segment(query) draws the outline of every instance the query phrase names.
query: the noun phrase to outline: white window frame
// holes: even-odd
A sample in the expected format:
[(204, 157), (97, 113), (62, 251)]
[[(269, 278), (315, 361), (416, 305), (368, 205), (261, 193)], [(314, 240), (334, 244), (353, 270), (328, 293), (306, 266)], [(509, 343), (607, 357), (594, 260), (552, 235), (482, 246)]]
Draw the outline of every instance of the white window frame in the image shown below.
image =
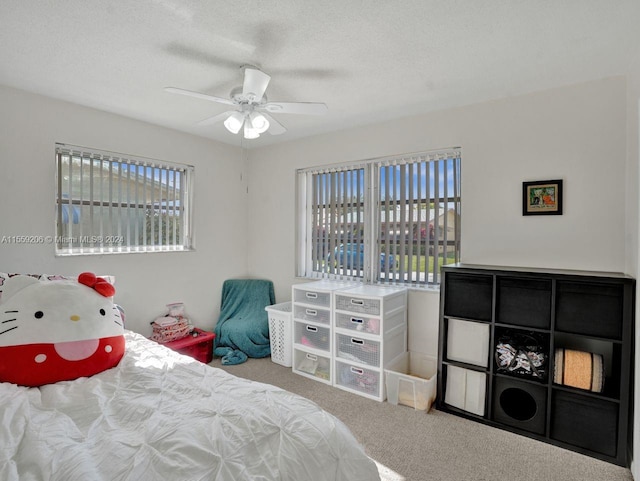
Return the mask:
[[(446, 149), (393, 156), (341, 164), (334, 164), (297, 170), (296, 194), (296, 273), (297, 277), (360, 280), (366, 283), (407, 285), (417, 287), (433, 287), (439, 285), (441, 264), (459, 262), (460, 256), (461, 209), (460, 174), (461, 148)], [(364, 184), (359, 186), (362, 192), (362, 202), (358, 203), (362, 213), (354, 205), (353, 196), (345, 185), (350, 178), (348, 173), (360, 169), (364, 170)], [(363, 265), (353, 257), (360, 245), (364, 246)], [(362, 219), (356, 230), (363, 235), (354, 242), (354, 219)], [(421, 185), (416, 179), (425, 175), (431, 180)], [(431, 269), (428, 262), (430, 252), (434, 258)], [(349, 265), (349, 259), (358, 266)], [(385, 200), (384, 194), (388, 189), (389, 193)], [(321, 241), (318, 233), (321, 227)]]
[(193, 190), (195, 168), (189, 165), (110, 152), (60, 143), (55, 144), (55, 167), (56, 197), (54, 202), (55, 210), (55, 256), (62, 256), (189, 251), (194, 249), (192, 232)]

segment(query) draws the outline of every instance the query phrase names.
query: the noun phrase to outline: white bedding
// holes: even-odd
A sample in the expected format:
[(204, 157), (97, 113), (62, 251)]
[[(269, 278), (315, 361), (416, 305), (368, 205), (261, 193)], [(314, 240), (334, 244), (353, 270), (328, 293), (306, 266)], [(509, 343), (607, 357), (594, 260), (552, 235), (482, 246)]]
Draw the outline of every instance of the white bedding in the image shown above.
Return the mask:
[(205, 480), (228, 481), (256, 480), (325, 481), (365, 481), (380, 480), (375, 463), (366, 455), (343, 423), (308, 400), (275, 387), (242, 379), (173, 352), (132, 332), (126, 332), (126, 354), (117, 367), (91, 377), (34, 388), (21, 387), (7, 383), (0, 383), (0, 479), (8, 481), (53, 480), (65, 481), (168, 480)]

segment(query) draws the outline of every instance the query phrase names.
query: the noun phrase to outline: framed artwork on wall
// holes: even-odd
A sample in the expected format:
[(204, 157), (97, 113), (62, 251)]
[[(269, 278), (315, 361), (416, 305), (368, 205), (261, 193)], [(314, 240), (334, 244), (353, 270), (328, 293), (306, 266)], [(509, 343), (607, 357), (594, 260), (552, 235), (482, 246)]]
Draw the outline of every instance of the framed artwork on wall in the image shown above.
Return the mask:
[(549, 180), (523, 182), (523, 215), (562, 215), (563, 203), (563, 179)]

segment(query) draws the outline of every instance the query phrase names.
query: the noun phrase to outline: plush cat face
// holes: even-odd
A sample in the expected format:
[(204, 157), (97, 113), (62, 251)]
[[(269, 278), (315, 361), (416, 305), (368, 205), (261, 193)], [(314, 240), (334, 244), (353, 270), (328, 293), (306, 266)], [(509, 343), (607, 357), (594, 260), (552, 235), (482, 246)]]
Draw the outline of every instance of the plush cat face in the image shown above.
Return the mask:
[(124, 353), (124, 329), (119, 309), (113, 304), (112, 299), (102, 294), (114, 293), (111, 285), (105, 292), (105, 284), (95, 285), (95, 276), (81, 274), (80, 282), (73, 280), (40, 281), (28, 276), (15, 276), (5, 282), (0, 303), (0, 380), (28, 386), (35, 386), (95, 374), (118, 364)]

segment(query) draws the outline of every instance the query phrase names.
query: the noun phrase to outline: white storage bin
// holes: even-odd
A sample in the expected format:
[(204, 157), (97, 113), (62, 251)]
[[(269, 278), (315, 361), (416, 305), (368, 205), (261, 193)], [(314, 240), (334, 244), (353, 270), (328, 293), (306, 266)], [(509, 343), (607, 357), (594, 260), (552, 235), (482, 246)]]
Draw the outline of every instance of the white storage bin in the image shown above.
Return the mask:
[(488, 367), (489, 353), (490, 328), (489, 324), (455, 319), (448, 319), (447, 349), (446, 354), (447, 360), (452, 360), (484, 367)]
[(484, 416), (485, 412), (485, 402), (486, 394), (487, 374), (484, 372), (475, 371), (451, 365), (446, 365), (446, 372), (445, 403), (449, 405), (480, 416)]
[(272, 361), (287, 367), (292, 367), (292, 323), (291, 319), (292, 307), (292, 302), (287, 302), (264, 307), (268, 314), (270, 343), (271, 349), (271, 357)]
[(400, 404), (412, 407), (418, 410), (428, 411), (436, 397), (437, 385), (437, 363), (436, 358), (415, 352), (406, 352), (392, 361), (384, 371), (388, 403)]

